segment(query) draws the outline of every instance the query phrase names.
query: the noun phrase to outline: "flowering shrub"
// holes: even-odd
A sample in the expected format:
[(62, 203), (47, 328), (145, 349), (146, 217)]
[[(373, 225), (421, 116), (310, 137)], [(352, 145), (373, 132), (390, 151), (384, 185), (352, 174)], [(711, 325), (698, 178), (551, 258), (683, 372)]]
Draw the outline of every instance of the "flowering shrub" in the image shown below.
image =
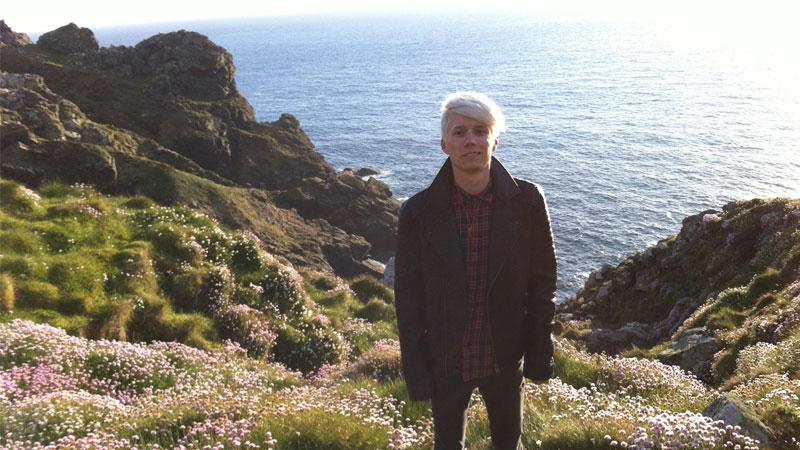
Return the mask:
[(400, 348), (398, 340), (389, 339), (383, 339), (374, 343), (373, 347), (358, 358), (352, 365), (350, 369), (350, 376), (364, 376), (379, 380), (387, 381), (401, 378)]
[[(248, 449), (254, 449), (263, 448), (258, 444), (251, 442), (247, 439), (254, 427), (251, 421), (245, 419), (235, 420), (225, 417), (198, 422), (187, 428), (184, 436), (179, 440), (179, 444), (187, 449), (202, 449), (214, 446), (221, 446), (221, 448)], [(262, 444), (272, 448), (277, 442), (268, 431), (268, 438)]]
[(590, 440), (607, 448), (660, 449), (711, 449), (734, 448), (735, 444), (741, 448), (758, 448), (754, 440), (742, 434), (740, 430), (729, 429), (720, 421), (715, 421), (698, 413), (690, 412), (671, 412), (662, 410), (660, 405), (650, 404), (638, 396), (618, 395), (614, 392), (604, 392), (601, 386), (594, 385), (578, 389), (554, 379), (545, 384), (525, 383), (524, 392), (528, 414), (547, 415), (552, 413), (552, 420), (540, 426), (536, 433), (528, 437), (532, 442), (548, 448), (565, 448), (563, 442), (553, 447), (543, 444), (565, 432), (565, 427), (572, 436), (585, 436), (582, 444), (580, 439), (573, 443), (575, 447), (590, 448), (585, 442)]
[[(676, 414), (662, 413), (653, 417), (644, 418), (643, 425), (639, 427), (624, 440), (620, 441), (618, 445), (624, 448), (643, 449), (680, 449), (684, 448), (701, 449), (709, 449), (718, 448), (721, 444), (725, 448), (731, 448), (743, 450), (758, 450), (758, 444), (754, 439), (740, 434), (741, 429), (738, 427), (726, 426), (722, 420), (717, 421), (697, 413), (685, 412)], [(612, 447), (616, 446), (615, 441), (607, 436), (606, 440)]]
[(38, 396), (29, 396), (15, 403), (13, 408), (5, 412), (3, 427), (6, 435), (12, 435), (18, 440), (41, 442), (48, 442), (67, 435), (82, 435), (99, 431), (121, 419), (125, 411), (124, 405), (118, 401), (103, 396), (80, 391), (57, 391)]
[(786, 339), (776, 344), (760, 342), (742, 349), (739, 353), (736, 363), (736, 372), (741, 378), (749, 379), (761, 374), (776, 373), (789, 373), (797, 375), (800, 367), (800, 337)]
[(258, 303), (253, 306), (266, 312), (271, 312), (273, 308), (277, 308), (279, 312), (292, 318), (301, 318), (307, 313), (305, 302), (302, 279), (298, 273), (288, 266), (274, 266), (263, 275), (257, 284), (263, 291)]
[(275, 360), (284, 364), (288, 367), (306, 373), (315, 372), (325, 364), (336, 364), (345, 360), (349, 352), (349, 348), (346, 342), (339, 333), (329, 328), (321, 327), (306, 323), (301, 325), (301, 328), (295, 328), (287, 324), (282, 324), (278, 331), (278, 335), (274, 355)]
[(667, 365), (658, 361), (639, 358), (630, 358), (614, 356), (610, 357), (602, 354), (590, 354), (576, 349), (569, 341), (562, 339), (555, 339), (556, 359), (568, 360), (572, 364), (578, 364), (588, 368), (587, 373), (582, 375), (588, 378), (579, 381), (581, 386), (594, 384), (606, 390), (615, 392), (621, 395), (640, 397), (644, 402), (649, 400), (671, 406), (672, 408), (701, 407), (712, 398), (702, 382), (689, 373), (676, 366)]
[[(123, 342), (91, 341), (66, 335), (62, 330), (25, 321), (0, 324), (0, 358), (11, 366), (0, 372), (0, 447), (11, 449), (64, 449), (197, 448), (259, 449), (277, 448), (280, 443), (305, 442), (304, 448), (421, 448), (430, 445), (430, 422), (409, 423), (402, 416), (403, 402), (368, 389), (341, 391), (338, 383), (322, 386), (298, 386), (298, 375), (279, 366), (248, 358), (235, 346), (211, 352), (198, 350), (176, 343), (132, 344)], [(172, 383), (156, 387), (154, 374), (171, 374)], [(26, 364), (14, 363), (20, 359), (31, 361)], [(348, 430), (343, 436), (337, 430)]]
[(269, 328), (268, 319), (265, 314), (248, 306), (239, 304), (227, 308), (220, 313), (219, 321), (224, 334), (231, 339), (241, 344), (251, 357), (261, 358), (269, 355), (277, 337), (275, 332)]
[(259, 241), (257, 237), (251, 233), (237, 233), (234, 237), (231, 243), (231, 268), (238, 273), (250, 273), (260, 271), (264, 266), (264, 261)]

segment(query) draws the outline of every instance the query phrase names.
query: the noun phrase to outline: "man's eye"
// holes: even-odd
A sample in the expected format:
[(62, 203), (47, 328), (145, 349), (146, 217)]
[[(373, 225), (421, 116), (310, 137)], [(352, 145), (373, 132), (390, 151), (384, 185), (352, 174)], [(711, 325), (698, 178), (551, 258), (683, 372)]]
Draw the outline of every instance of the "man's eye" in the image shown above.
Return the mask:
[(453, 133), (456, 136), (460, 136), (464, 135), (465, 132), (466, 131), (458, 129), (460, 130), (454, 130)]

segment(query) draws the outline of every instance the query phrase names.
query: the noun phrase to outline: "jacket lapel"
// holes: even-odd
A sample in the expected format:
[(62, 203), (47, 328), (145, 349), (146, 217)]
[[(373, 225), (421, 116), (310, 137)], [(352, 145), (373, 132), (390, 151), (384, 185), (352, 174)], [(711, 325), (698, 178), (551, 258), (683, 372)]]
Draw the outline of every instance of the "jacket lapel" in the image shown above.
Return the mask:
[[(460, 287), (466, 288), (466, 277), (463, 256), (461, 251), (457, 225), (450, 204), (450, 195), (453, 183), (452, 167), (449, 158), (442, 167), (429, 188), (427, 194), (427, 200), (430, 207), (430, 213), (424, 222), (425, 236), (450, 271), (455, 275)], [(521, 226), (512, 198), (520, 191), (518, 185), (500, 162), (493, 158), (491, 171), (494, 194), (490, 241), (489, 262), (489, 283), (496, 277), (519, 238)]]
[(429, 213), (424, 221), (425, 237), (445, 264), (447, 268), (455, 277), (460, 287), (466, 288), (466, 277), (456, 221), (451, 206), (451, 192), (453, 184), (453, 179), (451, 162), (448, 158), (427, 190), (426, 198)]
[(456, 221), (452, 212), (448, 209), (440, 212), (432, 217), (428, 225), (427, 238), (436, 252), (445, 263), (450, 271), (454, 274), (459, 285), (466, 288), (466, 279), (465, 270)]
[(490, 285), (503, 265), (505, 261), (513, 250), (520, 234), (520, 223), (514, 211), (511, 199), (499, 198), (493, 206), (490, 241), (488, 279)]
[(493, 157), (491, 173), (495, 196), (495, 202), (493, 206), (490, 241), (488, 280), (489, 286), (500, 271), (509, 255), (513, 252), (515, 245), (520, 237), (521, 225), (519, 218), (519, 206), (515, 203), (514, 198), (520, 191), (518, 184), (499, 161)]

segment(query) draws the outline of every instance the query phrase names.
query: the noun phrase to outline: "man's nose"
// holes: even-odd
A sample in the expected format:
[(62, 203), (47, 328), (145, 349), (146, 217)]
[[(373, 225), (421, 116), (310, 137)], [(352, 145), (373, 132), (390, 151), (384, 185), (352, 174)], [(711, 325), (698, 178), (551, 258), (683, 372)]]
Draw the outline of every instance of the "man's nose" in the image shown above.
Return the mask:
[(467, 143), (469, 144), (473, 144), (477, 142), (477, 138), (476, 134), (470, 131), (469, 133), (468, 131), (466, 135), (467, 139)]

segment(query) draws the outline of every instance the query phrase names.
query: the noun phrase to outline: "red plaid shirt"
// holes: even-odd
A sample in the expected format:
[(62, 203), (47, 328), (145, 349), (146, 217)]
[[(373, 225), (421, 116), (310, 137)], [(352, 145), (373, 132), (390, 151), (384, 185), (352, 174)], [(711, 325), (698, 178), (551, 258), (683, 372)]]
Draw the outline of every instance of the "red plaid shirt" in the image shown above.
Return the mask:
[(495, 359), (489, 326), (487, 297), (490, 221), (492, 209), (492, 191), (491, 184), (480, 194), (472, 196), (462, 191), (454, 184), (451, 198), (458, 228), (467, 282), (467, 320), (462, 347), (462, 380), (467, 381), (495, 374)]

